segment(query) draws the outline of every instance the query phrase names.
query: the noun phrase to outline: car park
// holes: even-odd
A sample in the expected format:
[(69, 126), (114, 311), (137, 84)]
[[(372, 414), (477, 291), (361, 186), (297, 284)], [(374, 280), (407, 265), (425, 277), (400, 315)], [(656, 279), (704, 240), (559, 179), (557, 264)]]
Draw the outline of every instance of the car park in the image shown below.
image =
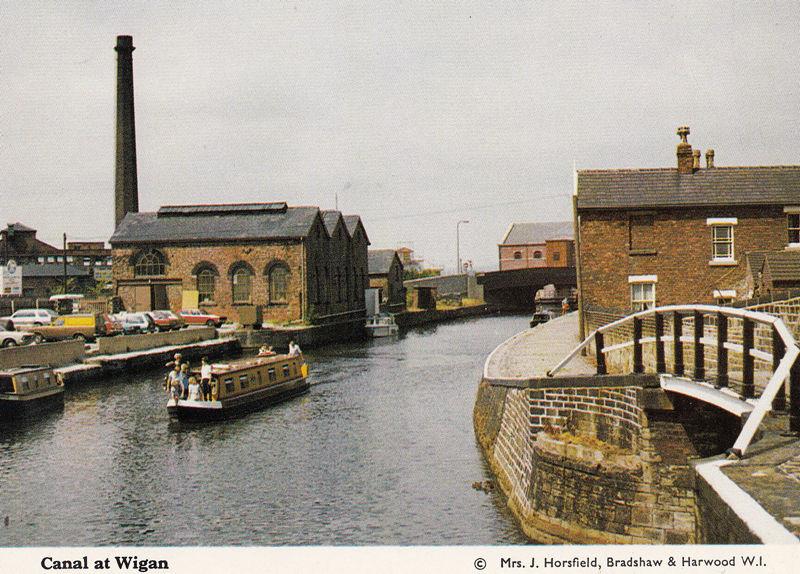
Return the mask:
[(0, 347), (6, 348), (11, 347), (25, 345), (32, 343), (34, 339), (34, 334), (26, 331), (11, 330), (0, 324)]
[(179, 315), (185, 321), (187, 325), (205, 325), (215, 327), (220, 327), (225, 322), (226, 317), (204, 312), (198, 309), (187, 309), (181, 311)]

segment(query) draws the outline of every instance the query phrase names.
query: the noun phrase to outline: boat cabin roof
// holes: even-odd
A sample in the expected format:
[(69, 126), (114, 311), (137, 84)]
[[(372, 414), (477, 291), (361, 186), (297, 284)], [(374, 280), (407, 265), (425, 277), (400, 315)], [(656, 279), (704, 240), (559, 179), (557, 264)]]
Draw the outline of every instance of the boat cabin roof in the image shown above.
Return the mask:
[(291, 359), (295, 359), (298, 357), (293, 357), (287, 354), (277, 354), (279, 355), (255, 357), (249, 359), (238, 361), (234, 363), (212, 363), (212, 374), (222, 375), (228, 374), (247, 369), (264, 366), (269, 364), (282, 362)]
[(22, 366), (9, 368), (0, 370), (0, 376), (13, 376), (46, 370), (50, 370), (50, 367), (47, 365), (24, 365)]

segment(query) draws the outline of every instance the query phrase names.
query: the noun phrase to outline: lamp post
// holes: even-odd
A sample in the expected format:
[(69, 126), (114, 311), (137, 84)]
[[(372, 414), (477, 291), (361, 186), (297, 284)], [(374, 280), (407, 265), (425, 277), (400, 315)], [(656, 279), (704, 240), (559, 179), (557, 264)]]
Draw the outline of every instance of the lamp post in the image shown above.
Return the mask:
[(460, 247), (460, 237), (459, 228), (462, 223), (469, 223), (469, 220), (460, 220), (457, 224), (457, 263), (456, 274), (459, 275), (461, 274), (461, 268)]

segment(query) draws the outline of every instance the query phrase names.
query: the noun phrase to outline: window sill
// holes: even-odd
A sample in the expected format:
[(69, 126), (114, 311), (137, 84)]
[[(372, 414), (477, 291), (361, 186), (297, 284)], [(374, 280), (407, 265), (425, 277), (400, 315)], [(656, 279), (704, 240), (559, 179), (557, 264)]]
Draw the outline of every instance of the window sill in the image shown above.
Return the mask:
[(629, 256), (646, 256), (657, 255), (658, 251), (655, 249), (629, 249)]
[(245, 302), (243, 301), (239, 301), (241, 302), (233, 302), (232, 305), (235, 306), (251, 306), (254, 304), (253, 303), (249, 301)]
[(200, 302), (199, 301), (198, 306), (203, 307), (210, 307), (215, 306), (218, 304), (214, 301), (208, 300), (210, 301), (206, 301)]
[(283, 307), (288, 306), (289, 303), (287, 302), (269, 302), (267, 305), (271, 307)]
[(719, 260), (712, 260), (708, 262), (709, 266), (731, 267), (739, 265), (737, 260), (725, 260), (721, 259)]
[(786, 246), (785, 250), (800, 250), (800, 243), (790, 243)]

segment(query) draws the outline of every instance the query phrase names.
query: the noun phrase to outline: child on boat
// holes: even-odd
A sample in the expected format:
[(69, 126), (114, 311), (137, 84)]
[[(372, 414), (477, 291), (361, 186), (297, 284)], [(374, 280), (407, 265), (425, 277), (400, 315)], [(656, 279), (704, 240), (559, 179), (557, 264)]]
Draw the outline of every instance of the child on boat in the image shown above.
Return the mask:
[(206, 356), (201, 359), (201, 372), (200, 376), (201, 380), (200, 384), (203, 400), (208, 401), (212, 400), (211, 397), (211, 385), (210, 385), (212, 370), (211, 372), (211, 367)]
[(200, 386), (197, 381), (195, 377), (190, 377), (188, 387), (188, 400), (193, 401), (200, 401), (204, 399), (202, 399)]

